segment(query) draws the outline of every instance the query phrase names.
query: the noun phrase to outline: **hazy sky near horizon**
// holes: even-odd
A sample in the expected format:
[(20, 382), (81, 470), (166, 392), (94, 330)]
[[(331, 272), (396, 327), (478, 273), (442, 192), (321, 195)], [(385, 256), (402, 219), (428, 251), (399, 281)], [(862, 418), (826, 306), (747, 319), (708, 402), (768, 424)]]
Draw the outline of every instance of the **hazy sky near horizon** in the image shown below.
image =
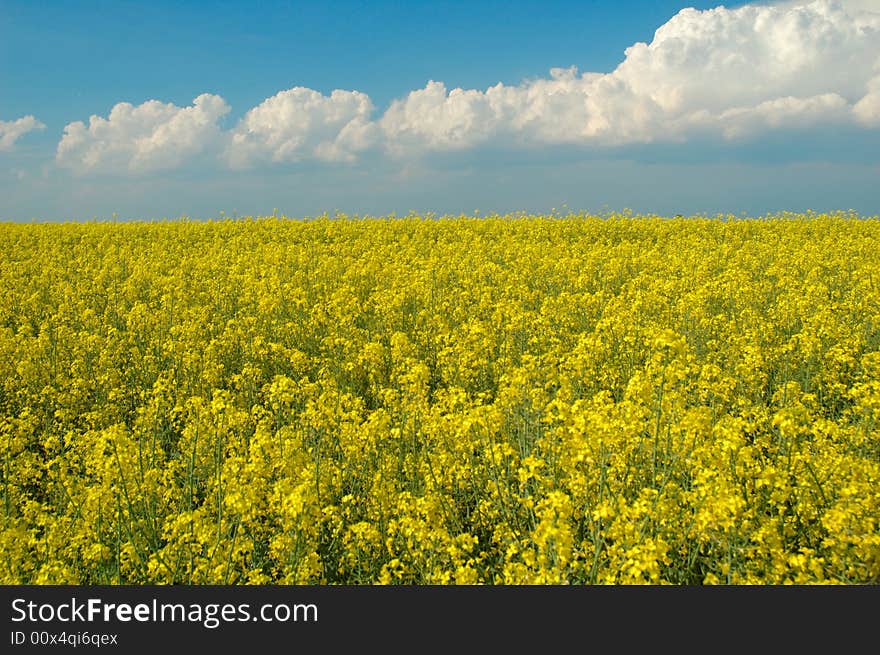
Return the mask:
[(0, 5), (0, 220), (150, 219), (281, 213), (299, 217), (339, 211), (360, 215), (571, 210), (703, 214), (852, 209), (866, 215), (880, 214), (880, 0), (804, 0), (752, 3), (650, 1), (438, 2), (169, 2), (56, 2), (43, 5), (22, 0), (1, 0)]

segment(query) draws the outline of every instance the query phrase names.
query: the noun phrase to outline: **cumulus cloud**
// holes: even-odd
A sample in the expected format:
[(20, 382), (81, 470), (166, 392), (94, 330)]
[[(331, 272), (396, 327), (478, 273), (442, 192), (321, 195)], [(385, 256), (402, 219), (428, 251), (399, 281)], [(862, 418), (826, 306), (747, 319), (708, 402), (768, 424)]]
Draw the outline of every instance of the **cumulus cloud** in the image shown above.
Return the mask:
[(92, 115), (88, 125), (80, 121), (67, 124), (56, 151), (56, 162), (77, 172), (123, 173), (128, 172), (141, 173), (175, 168), (217, 142), (221, 133), (218, 122), (230, 109), (224, 99), (218, 95), (202, 94), (195, 98), (191, 106), (181, 107), (152, 99), (137, 106), (124, 102), (114, 105), (107, 118)]
[[(858, 121), (864, 125), (870, 127), (880, 127), (880, 74), (871, 80), (867, 87), (868, 93), (854, 105), (853, 110)], [(880, 68), (880, 60), (878, 60), (878, 68)]]
[(45, 125), (39, 121), (32, 115), (28, 115), (16, 120), (10, 121), (4, 121), (0, 120), (0, 152), (11, 150), (15, 144), (17, 140), (27, 133), (35, 130), (44, 129)]
[(498, 118), (493, 108), (489, 94), (474, 90), (454, 89), (449, 93), (443, 83), (431, 80), (425, 88), (411, 92), (405, 99), (394, 100), (379, 122), (388, 144), (395, 149), (403, 150), (414, 148), (464, 149), (485, 141), (497, 130)]
[(856, 0), (844, 2), (817, 1), (703, 10), (684, 9), (656, 31), (652, 43), (637, 43), (626, 49), (624, 61), (610, 74), (579, 73), (574, 69), (553, 69), (548, 79), (531, 80), (515, 86), (496, 85), (484, 91), (454, 89), (449, 91), (437, 81), (394, 102), (380, 121), (388, 149), (399, 153), (420, 149), (455, 149), (469, 147), (496, 138), (524, 144), (580, 144), (611, 145), (683, 140), (694, 134), (715, 134), (728, 140), (749, 137), (766, 130), (857, 121), (870, 127), (880, 122), (877, 71), (880, 54), (880, 6)]
[(633, 43), (616, 69), (607, 73), (580, 73), (574, 68), (553, 68), (547, 77), (527, 80), (517, 85), (496, 84), (484, 90), (452, 88), (434, 80), (396, 100), (376, 119), (370, 97), (358, 91), (336, 90), (328, 95), (301, 86), (282, 91), (250, 109), (230, 131), (221, 132), (217, 121), (230, 110), (222, 97), (204, 94), (185, 109), (153, 100), (138, 106), (120, 103), (104, 118), (93, 116), (88, 124), (69, 123), (57, 151), (57, 163), (81, 171), (144, 171), (174, 168), (204, 150), (216, 151), (231, 168), (302, 161), (352, 162), (371, 148), (399, 157), (413, 157), (425, 152), (466, 150), (486, 144), (529, 148), (565, 144), (587, 147), (610, 147), (631, 144), (674, 143), (707, 138), (723, 141), (754, 139), (767, 132), (845, 125), (861, 129), (880, 129), (880, 7), (875, 0), (793, 0), (785, 2), (706, 10), (684, 9), (657, 29), (650, 43)]
[(250, 110), (232, 131), (226, 151), (227, 160), (234, 167), (243, 167), (259, 162), (294, 162), (310, 159), (329, 161), (353, 161), (358, 153), (372, 146), (376, 141), (377, 129), (369, 118), (374, 106), (367, 95), (356, 91), (335, 90), (328, 96), (304, 87), (295, 87), (276, 94)]

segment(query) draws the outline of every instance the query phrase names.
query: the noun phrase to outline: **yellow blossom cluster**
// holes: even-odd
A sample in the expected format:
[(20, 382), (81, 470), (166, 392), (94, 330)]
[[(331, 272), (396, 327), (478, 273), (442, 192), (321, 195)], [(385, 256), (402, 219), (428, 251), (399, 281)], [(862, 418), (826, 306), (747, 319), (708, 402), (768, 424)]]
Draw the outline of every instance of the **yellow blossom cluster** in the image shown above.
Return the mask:
[(880, 221), (848, 213), (670, 218), (627, 214), (556, 215), (259, 218), (213, 221), (0, 225), (0, 495), (0, 582), (7, 584), (779, 584), (880, 583)]

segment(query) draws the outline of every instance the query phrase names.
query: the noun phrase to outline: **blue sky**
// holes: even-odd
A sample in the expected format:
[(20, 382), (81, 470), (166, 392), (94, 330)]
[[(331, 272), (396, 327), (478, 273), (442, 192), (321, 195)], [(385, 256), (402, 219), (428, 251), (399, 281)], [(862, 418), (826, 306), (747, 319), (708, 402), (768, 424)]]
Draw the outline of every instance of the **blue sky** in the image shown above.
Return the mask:
[(0, 220), (128, 219), (280, 213), (298, 217), (336, 210), (357, 214), (537, 211), (559, 208), (693, 214), (853, 209), (865, 214), (880, 213), (880, 6), (873, 0), (813, 1), (770, 3), (596, 2), (214, 2), (58, 2), (46, 4), (3, 0), (0, 17)]

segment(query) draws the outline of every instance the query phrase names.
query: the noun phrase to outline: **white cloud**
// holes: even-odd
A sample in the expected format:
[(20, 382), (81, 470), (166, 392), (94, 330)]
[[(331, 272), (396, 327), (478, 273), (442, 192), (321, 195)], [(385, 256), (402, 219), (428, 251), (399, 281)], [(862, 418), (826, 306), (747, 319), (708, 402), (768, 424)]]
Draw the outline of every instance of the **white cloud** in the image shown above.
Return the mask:
[[(857, 120), (862, 124), (868, 127), (880, 127), (880, 74), (871, 80), (867, 87), (868, 93), (854, 105), (853, 110)], [(880, 68), (880, 60), (878, 60), (878, 68)]]
[(18, 139), (28, 132), (45, 128), (45, 125), (39, 121), (32, 115), (28, 115), (16, 120), (10, 121), (4, 121), (0, 120), (0, 152), (11, 150)]
[(876, 73), (875, 61), (880, 55), (880, 5), (860, 1), (840, 2), (819, 0), (775, 5), (751, 5), (733, 9), (683, 10), (658, 29), (651, 43), (637, 43), (625, 50), (626, 58), (611, 74), (579, 73), (574, 69), (554, 69), (549, 79), (530, 80), (515, 86), (496, 85), (484, 91), (455, 89), (448, 91), (437, 81), (394, 102), (380, 122), (389, 150), (399, 153), (423, 149), (461, 149), (496, 138), (528, 145), (561, 143), (606, 145), (683, 140), (696, 133), (735, 139), (756, 135), (766, 130), (858, 120), (869, 127), (880, 121), (876, 83), (868, 83)]
[(613, 74), (627, 84), (636, 95), (652, 97), (665, 112), (676, 113), (686, 112), (692, 107), (718, 112), (735, 107), (752, 106), (781, 97), (809, 97), (830, 93), (852, 98), (862, 92), (873, 64), (871, 53), (880, 54), (880, 14), (862, 11), (853, 12), (845, 4), (817, 0), (811, 3), (794, 6), (746, 6), (731, 10), (721, 7), (704, 12), (686, 8), (657, 30), (651, 44), (637, 43), (626, 50), (626, 59)]
[(220, 132), (218, 122), (230, 109), (222, 96), (203, 94), (195, 98), (191, 106), (181, 108), (173, 104), (151, 100), (136, 106), (125, 102), (115, 105), (107, 118), (92, 115), (87, 126), (80, 120), (67, 125), (56, 152), (56, 163), (77, 172), (140, 173), (174, 168), (218, 142)]
[(871, 129), (880, 128), (880, 5), (877, 0), (799, 0), (706, 10), (684, 9), (656, 30), (651, 43), (636, 43), (625, 50), (625, 59), (610, 73), (580, 73), (574, 68), (552, 68), (548, 77), (510, 85), (498, 84), (485, 90), (449, 89), (437, 80), (392, 102), (382, 116), (373, 120), (373, 103), (364, 92), (337, 90), (328, 95), (301, 86), (282, 91), (250, 109), (232, 129), (222, 133), (217, 121), (230, 110), (222, 97), (204, 94), (186, 109), (152, 100), (136, 107), (126, 103), (116, 105), (107, 118), (92, 116), (88, 126), (81, 122), (69, 123), (57, 151), (56, 162), (77, 171), (137, 172), (175, 168), (203, 151), (215, 152), (231, 167), (315, 160), (349, 163), (369, 149), (382, 149), (396, 157), (411, 157), (423, 152), (465, 150), (485, 144), (527, 147), (567, 144), (589, 147), (662, 142), (685, 142), (696, 137), (735, 141), (790, 128), (818, 130), (835, 124)]
[(401, 152), (424, 147), (440, 149), (464, 149), (487, 140), (497, 128), (498, 120), (488, 94), (473, 90), (454, 89), (449, 93), (442, 82), (430, 81), (424, 89), (413, 91), (403, 99), (395, 100), (384, 114), (380, 122), (386, 141), (392, 148)]
[(723, 137), (730, 139), (753, 136), (767, 130), (782, 128), (807, 128), (822, 124), (844, 123), (849, 117), (849, 108), (845, 99), (836, 93), (830, 93), (804, 98), (789, 96), (766, 101), (752, 107), (730, 109), (720, 114), (718, 122), (722, 127)]
[(232, 167), (244, 167), (260, 161), (279, 162), (293, 162), (309, 159), (332, 161), (353, 161), (358, 153), (372, 146), (376, 140), (377, 128), (369, 119), (374, 106), (366, 94), (355, 91), (335, 90), (328, 96), (304, 87), (296, 87), (277, 93), (250, 110), (232, 131), (226, 151), (226, 158)]

